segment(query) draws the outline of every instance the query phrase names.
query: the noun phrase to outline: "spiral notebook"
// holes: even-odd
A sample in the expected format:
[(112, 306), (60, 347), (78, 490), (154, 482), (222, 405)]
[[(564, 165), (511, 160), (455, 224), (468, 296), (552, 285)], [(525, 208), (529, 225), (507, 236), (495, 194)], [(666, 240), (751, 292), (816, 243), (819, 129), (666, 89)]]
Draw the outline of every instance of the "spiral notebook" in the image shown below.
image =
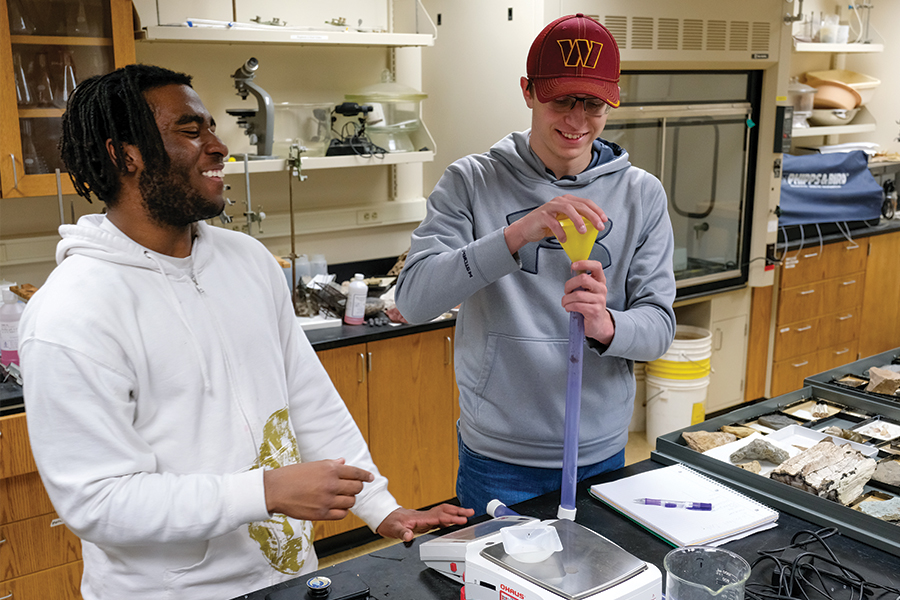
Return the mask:
[[(648, 471), (614, 481), (591, 486), (590, 494), (674, 546), (709, 545), (716, 546), (777, 525), (778, 512), (736, 491), (681, 464), (673, 465)], [(712, 503), (712, 509), (708, 511), (692, 510), (640, 504), (634, 501), (640, 498), (650, 498), (679, 501)]]

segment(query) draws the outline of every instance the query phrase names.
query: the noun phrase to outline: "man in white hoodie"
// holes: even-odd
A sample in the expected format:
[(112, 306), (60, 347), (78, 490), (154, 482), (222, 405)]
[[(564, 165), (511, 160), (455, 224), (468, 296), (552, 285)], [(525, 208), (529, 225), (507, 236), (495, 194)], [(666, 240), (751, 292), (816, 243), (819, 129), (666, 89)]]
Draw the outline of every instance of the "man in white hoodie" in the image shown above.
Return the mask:
[(78, 193), (89, 199), (92, 193), (106, 203), (106, 215), (90, 215), (62, 228), (56, 268), (23, 314), (20, 343), (29, 434), (37, 465), (54, 507), (70, 529), (82, 539), (84, 570), (81, 591), (85, 599), (231, 598), (317, 569), (310, 520), (341, 519), (351, 510), (381, 535), (406, 540), (438, 525), (463, 524), (473, 511), (445, 504), (425, 512), (401, 508), (388, 491), (360, 433), (297, 323), (282, 272), (268, 251), (252, 237), (205, 224), (224, 209), (222, 164), (228, 150), (215, 133), (215, 122), (191, 87), (189, 76), (147, 65), (133, 65), (79, 84), (64, 115), (61, 153)]

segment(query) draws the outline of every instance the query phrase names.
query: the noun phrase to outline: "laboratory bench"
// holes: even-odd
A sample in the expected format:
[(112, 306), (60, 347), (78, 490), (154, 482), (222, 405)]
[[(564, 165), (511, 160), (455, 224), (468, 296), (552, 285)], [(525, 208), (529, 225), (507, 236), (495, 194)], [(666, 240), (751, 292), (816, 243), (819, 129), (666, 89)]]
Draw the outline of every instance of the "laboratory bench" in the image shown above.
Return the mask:
[[(461, 585), (427, 567), (419, 558), (419, 547), (423, 542), (459, 528), (449, 528), (418, 537), (410, 547), (398, 544), (319, 570), (314, 573), (336, 579), (357, 575), (369, 586), (371, 598), (379, 600), (459, 600)], [(576, 522), (608, 538), (628, 552), (657, 567), (664, 575), (663, 558), (673, 548), (662, 540), (589, 495), (588, 490), (590, 485), (614, 480), (665, 466), (660, 461), (646, 460), (613, 472), (593, 477), (580, 483), (576, 495)], [(898, 587), (899, 557), (839, 534), (825, 541), (842, 564), (856, 571), (867, 581)], [(752, 564), (761, 549), (774, 549), (788, 546), (796, 534), (805, 531), (817, 531), (822, 527), (782, 511), (776, 527), (721, 546), (742, 556)], [(511, 507), (522, 515), (545, 519), (555, 519), (559, 501), (559, 492), (553, 492)], [(305, 599), (305, 582), (314, 575), (311, 574), (239, 597), (240, 600), (265, 600), (272, 592), (298, 586), (296, 599)], [(750, 577), (754, 582), (762, 570), (771, 564), (758, 567)], [(821, 548), (809, 548), (821, 553)], [(841, 593), (835, 598), (845, 598)]]

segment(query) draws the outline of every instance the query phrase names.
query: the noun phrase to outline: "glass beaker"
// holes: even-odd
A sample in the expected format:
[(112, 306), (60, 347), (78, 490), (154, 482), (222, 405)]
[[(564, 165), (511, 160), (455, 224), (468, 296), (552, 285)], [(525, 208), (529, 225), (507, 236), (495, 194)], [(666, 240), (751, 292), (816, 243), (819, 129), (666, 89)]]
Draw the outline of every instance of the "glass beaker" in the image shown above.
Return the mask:
[(666, 600), (743, 600), (745, 583), (750, 575), (751, 569), (749, 563), (742, 557), (727, 550), (706, 546), (689, 546), (675, 549), (669, 552), (664, 559), (664, 566), (667, 574), (665, 594)]

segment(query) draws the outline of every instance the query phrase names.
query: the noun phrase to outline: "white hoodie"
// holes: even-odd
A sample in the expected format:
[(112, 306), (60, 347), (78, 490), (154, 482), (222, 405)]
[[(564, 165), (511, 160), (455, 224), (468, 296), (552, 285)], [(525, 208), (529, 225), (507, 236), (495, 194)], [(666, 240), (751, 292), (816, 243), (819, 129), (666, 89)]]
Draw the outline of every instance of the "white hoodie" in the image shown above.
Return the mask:
[(198, 223), (191, 257), (178, 259), (155, 253), (133, 242), (101, 215), (91, 215), (59, 230), (63, 238), (56, 251), (59, 265), (28, 304), (21, 323), (20, 343), (27, 419), (33, 454), (53, 505), (68, 527), (82, 539), (84, 566), (82, 593), (86, 600), (122, 598), (133, 600), (231, 598), (317, 569), (311, 523), (267, 514), (262, 469), (338, 457), (377, 475), (358, 497), (354, 510), (373, 530), (398, 506), (376, 468), (359, 431), (295, 319), (285, 278), (268, 251), (252, 237)]

